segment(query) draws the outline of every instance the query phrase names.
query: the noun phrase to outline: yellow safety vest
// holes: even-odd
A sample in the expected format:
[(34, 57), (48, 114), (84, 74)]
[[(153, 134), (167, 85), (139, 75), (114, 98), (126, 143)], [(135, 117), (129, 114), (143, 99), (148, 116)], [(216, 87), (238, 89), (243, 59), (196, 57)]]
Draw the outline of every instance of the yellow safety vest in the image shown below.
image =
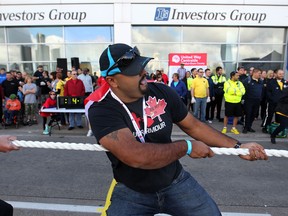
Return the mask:
[(191, 90), (193, 78), (192, 77), (188, 77), (190, 78), (187, 78), (187, 89), (190, 91)]
[(226, 81), (226, 77), (222, 75), (219, 76), (219, 78), (216, 74), (211, 77), (211, 78), (214, 84), (217, 85), (219, 83), (224, 83)]
[(242, 97), (245, 93), (245, 88), (241, 81), (233, 81), (229, 79), (229, 80), (224, 83), (224, 97), (226, 102), (233, 103), (237, 103), (241, 102)]

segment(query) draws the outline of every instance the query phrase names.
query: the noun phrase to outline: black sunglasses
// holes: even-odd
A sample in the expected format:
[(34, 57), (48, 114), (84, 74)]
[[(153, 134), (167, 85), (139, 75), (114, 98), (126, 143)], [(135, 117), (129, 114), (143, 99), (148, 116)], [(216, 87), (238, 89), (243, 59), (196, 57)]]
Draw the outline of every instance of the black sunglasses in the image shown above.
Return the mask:
[(135, 58), (136, 56), (140, 56), (140, 53), (137, 47), (136, 46), (128, 51), (117, 60), (107, 71), (107, 77), (109, 74), (109, 72), (118, 67), (125, 67), (129, 65)]

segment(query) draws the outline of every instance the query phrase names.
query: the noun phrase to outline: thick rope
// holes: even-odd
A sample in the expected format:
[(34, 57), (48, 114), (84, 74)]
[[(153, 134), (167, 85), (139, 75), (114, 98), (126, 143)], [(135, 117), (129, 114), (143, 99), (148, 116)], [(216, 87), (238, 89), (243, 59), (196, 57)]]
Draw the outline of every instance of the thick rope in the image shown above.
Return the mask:
[[(106, 151), (108, 150), (98, 144), (71, 143), (65, 142), (56, 142), (34, 141), (14, 140), (12, 143), (19, 147), (39, 148), (52, 149), (76, 150), (91, 151)], [(212, 147), (211, 149), (215, 154), (220, 155), (246, 155), (250, 154), (248, 149), (240, 148), (236, 149), (232, 148), (220, 148)], [(266, 149), (265, 151), (267, 155), (267, 156), (286, 157), (288, 158), (288, 151), (286, 150)]]

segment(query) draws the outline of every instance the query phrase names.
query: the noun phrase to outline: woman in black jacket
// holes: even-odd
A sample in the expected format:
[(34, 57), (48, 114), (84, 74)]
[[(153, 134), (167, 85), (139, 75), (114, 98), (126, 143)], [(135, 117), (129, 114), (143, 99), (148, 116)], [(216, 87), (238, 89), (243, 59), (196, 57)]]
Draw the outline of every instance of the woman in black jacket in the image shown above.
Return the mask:
[(271, 143), (276, 144), (276, 140), (275, 139), (277, 134), (284, 130), (288, 127), (288, 88), (284, 88), (283, 91), (283, 93), (279, 101), (275, 110), (277, 117), (276, 119), (278, 120), (280, 124), (274, 131), (271, 135)]

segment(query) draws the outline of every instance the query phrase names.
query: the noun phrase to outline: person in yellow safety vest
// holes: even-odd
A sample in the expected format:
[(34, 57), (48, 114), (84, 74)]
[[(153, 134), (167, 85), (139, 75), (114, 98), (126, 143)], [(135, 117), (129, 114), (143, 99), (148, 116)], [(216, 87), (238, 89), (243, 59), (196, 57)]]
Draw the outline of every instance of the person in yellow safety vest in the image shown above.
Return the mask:
[(230, 73), (230, 79), (224, 83), (224, 89), (225, 109), (224, 126), (222, 130), (222, 133), (226, 133), (227, 131), (228, 117), (233, 117), (233, 125), (231, 131), (231, 132), (235, 134), (239, 134), (239, 132), (236, 128), (236, 127), (238, 120), (238, 116), (239, 118), (242, 114), (241, 100), (243, 95), (245, 94), (245, 88), (243, 84), (237, 79), (239, 79), (239, 75), (238, 73), (234, 71)]

